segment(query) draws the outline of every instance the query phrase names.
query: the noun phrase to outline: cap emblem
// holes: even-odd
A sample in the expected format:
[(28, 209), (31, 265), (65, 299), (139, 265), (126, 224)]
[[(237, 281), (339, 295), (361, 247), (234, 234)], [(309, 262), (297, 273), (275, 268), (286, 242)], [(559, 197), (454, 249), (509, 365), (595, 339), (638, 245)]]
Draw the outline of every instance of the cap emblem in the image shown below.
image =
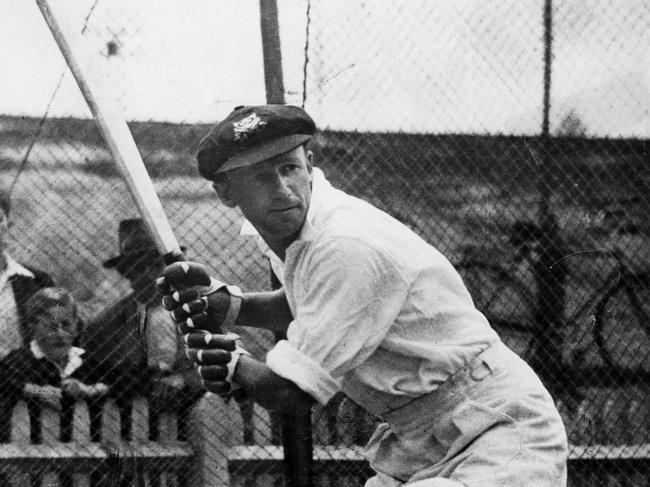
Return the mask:
[(268, 122), (262, 121), (256, 113), (254, 113), (241, 120), (232, 124), (234, 132), (233, 141), (245, 141), (249, 135), (254, 133), (264, 128)]

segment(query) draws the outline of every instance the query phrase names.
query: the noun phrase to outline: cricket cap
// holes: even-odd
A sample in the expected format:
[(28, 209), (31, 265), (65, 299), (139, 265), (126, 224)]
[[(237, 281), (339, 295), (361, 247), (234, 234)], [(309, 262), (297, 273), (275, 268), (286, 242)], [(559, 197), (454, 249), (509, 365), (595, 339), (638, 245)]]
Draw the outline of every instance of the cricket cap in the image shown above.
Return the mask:
[(251, 165), (292, 150), (309, 141), (316, 131), (315, 121), (302, 109), (296, 106), (274, 104), (276, 105), (246, 106), (237, 107), (223, 120), (214, 125), (207, 135), (200, 141), (197, 155), (198, 169), (201, 176), (209, 180), (214, 180), (217, 174)]

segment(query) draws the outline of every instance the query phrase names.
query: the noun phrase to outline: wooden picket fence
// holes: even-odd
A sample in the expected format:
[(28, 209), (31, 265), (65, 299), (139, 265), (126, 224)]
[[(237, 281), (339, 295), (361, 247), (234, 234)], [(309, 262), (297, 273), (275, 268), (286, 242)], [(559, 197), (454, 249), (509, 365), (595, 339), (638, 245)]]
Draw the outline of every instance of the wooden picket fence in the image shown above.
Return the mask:
[(132, 402), (118, 406), (114, 401), (89, 405), (83, 402), (65, 405), (61, 412), (20, 401), (13, 410), (9, 443), (0, 444), (0, 485), (15, 487), (97, 487), (125, 485), (178, 486), (195, 485), (191, 480), (191, 466), (194, 454), (190, 445), (182, 439), (183, 418), (173, 414), (155, 413), (145, 399), (137, 399)]
[[(252, 444), (243, 445), (243, 424), (233, 419), (228, 430), (216, 430), (240, 414), (237, 405), (214, 398), (214, 402), (205, 405), (204, 428), (210, 438), (210, 451), (197, 452), (197, 446), (185, 429), (187, 418), (171, 414), (159, 414), (142, 398), (121, 406), (110, 400), (101, 405), (75, 403), (60, 413), (19, 402), (13, 411), (9, 443), (0, 443), (0, 487), (96, 487), (131, 486), (135, 487), (232, 486), (284, 486), (283, 447), (271, 443), (270, 420), (267, 412), (255, 406)], [(571, 408), (560, 401), (559, 408), (565, 420), (571, 443), (569, 463), (570, 486), (650, 486), (650, 404), (647, 387), (638, 386), (615, 390), (588, 388), (582, 402)], [(374, 426), (373, 420), (347, 400), (326, 408), (316, 407), (313, 416), (313, 460), (314, 486), (361, 486), (371, 472), (362, 454), (362, 447)]]

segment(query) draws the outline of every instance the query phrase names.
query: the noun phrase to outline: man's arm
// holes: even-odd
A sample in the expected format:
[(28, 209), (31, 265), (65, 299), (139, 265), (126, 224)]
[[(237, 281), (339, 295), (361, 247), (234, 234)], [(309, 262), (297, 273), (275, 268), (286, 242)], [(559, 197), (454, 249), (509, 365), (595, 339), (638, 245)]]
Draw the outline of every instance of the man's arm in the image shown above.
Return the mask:
[(275, 331), (285, 332), (293, 317), (290, 309), (283, 289), (267, 292), (247, 293), (243, 294), (242, 306), (236, 322), (236, 325), (250, 327), (263, 328)]
[(187, 333), (193, 328), (199, 328), (215, 333), (221, 333), (222, 324), (262, 328), (284, 332), (293, 318), (283, 289), (273, 291), (242, 294), (237, 286), (229, 286), (211, 277), (204, 265), (193, 262), (176, 262), (166, 267), (163, 276), (156, 280), (157, 289), (163, 297), (163, 304), (167, 310), (171, 311), (173, 319), (180, 325), (181, 334)]
[(249, 397), (266, 409), (284, 413), (294, 413), (298, 411), (310, 409), (315, 402), (313, 398), (290, 381), (276, 374), (265, 364), (249, 356), (241, 356), (238, 361), (234, 376), (234, 381), (243, 387)]

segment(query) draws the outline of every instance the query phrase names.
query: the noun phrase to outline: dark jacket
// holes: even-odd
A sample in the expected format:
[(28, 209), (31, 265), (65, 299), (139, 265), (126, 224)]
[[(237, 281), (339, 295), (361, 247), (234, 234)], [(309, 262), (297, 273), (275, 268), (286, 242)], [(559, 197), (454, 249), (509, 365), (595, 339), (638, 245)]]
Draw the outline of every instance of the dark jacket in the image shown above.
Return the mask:
[[(89, 322), (81, 341), (81, 347), (111, 370), (130, 371), (122, 380), (118, 388), (128, 395), (149, 394), (152, 390), (152, 381), (161, 376), (159, 370), (148, 368), (146, 334), (142, 324), (147, 322), (141, 315), (138, 304), (132, 293), (103, 310)], [(199, 397), (205, 392), (189, 360), (180, 347), (176, 362), (172, 366), (171, 373), (181, 373), (187, 386), (183, 395), (195, 399)]]
[[(22, 347), (9, 352), (0, 362), (0, 389), (2, 393), (0, 397), (0, 443), (6, 443), (10, 441), (12, 412), (17, 402), (22, 399), (26, 399), (30, 414), (40, 415), (40, 404), (30, 398), (24, 396), (24, 388), (27, 383), (35, 384), (41, 386), (48, 385), (56, 387), (61, 387), (62, 380), (58, 368), (46, 358), (36, 358), (29, 347)], [(110, 376), (108, 371), (99, 363), (83, 354), (81, 365), (69, 376), (80, 381), (87, 385), (92, 385), (101, 382), (112, 388), (114, 381)], [(39, 443), (41, 439), (41, 430), (40, 423), (30, 421), (30, 438), (33, 443)], [(62, 404), (64, 411), (72, 412), (72, 406), (76, 399), (64, 393), (62, 399)], [(62, 438), (71, 435), (71, 429), (62, 427)], [(71, 428), (71, 415), (67, 422)], [(0, 474), (0, 486), (3, 478)], [(63, 429), (69, 432), (64, 434)]]
[[(3, 378), (3, 399), (8, 399), (12, 405), (22, 398), (24, 386), (29, 383), (41, 386), (48, 385), (60, 388), (62, 380), (57, 366), (46, 358), (36, 358), (29, 347), (24, 347), (12, 351), (0, 362), (0, 372)], [(110, 386), (112, 382), (111, 378), (101, 364), (84, 354), (81, 365), (73, 371), (70, 377), (78, 380), (87, 385), (91, 385), (102, 382)]]

